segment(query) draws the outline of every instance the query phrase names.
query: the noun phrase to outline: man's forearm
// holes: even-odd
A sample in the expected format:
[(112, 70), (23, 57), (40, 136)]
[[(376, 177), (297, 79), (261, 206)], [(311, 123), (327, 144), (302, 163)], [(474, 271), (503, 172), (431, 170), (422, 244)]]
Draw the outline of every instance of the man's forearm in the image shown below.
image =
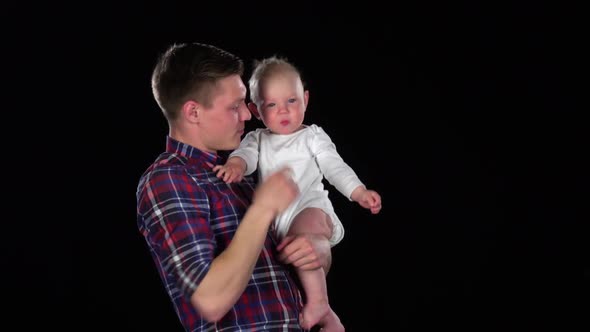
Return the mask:
[(236, 302), (239, 297), (244, 291), (251, 277), (256, 262), (264, 244), (268, 228), (275, 214), (271, 211), (253, 204), (245, 215), (227, 249), (214, 259), (206, 275), (191, 297), (192, 305), (209, 321), (217, 321), (223, 317)]

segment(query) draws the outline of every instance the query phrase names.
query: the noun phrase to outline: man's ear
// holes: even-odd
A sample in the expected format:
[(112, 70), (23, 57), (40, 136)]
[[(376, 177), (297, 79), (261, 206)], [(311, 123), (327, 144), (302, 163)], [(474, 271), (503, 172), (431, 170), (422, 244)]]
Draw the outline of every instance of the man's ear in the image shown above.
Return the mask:
[(194, 101), (190, 100), (183, 104), (181, 111), (181, 117), (190, 123), (199, 123), (199, 116), (202, 105)]
[(256, 104), (252, 103), (254, 102), (250, 102), (247, 104), (248, 108), (255, 117), (259, 120), (261, 119), (260, 114), (257, 108)]

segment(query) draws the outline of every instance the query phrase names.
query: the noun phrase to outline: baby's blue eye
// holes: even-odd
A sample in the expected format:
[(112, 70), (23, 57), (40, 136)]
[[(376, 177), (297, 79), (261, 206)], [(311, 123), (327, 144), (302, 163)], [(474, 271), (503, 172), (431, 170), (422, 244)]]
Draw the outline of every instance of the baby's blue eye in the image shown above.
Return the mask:
[(296, 98), (291, 98), (287, 101), (290, 103), (295, 103), (296, 102)]

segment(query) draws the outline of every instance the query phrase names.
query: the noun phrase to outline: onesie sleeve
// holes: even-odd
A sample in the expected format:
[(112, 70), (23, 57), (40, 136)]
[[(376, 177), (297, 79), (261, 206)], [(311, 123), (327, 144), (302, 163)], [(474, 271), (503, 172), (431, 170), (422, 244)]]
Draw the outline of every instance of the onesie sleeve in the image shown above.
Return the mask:
[(360, 186), (364, 185), (350, 166), (345, 163), (337, 151), (335, 145), (325, 131), (320, 127), (316, 125), (311, 125), (310, 128), (312, 133), (311, 148), (315, 159), (323, 174), (327, 181), (337, 189), (341, 193), (350, 200), (353, 190)]
[(257, 169), (257, 165), (259, 157), (259, 152), (260, 130), (257, 130), (247, 133), (240, 143), (239, 147), (230, 154), (229, 157), (233, 157), (236, 156), (241, 158), (245, 161), (247, 166), (246, 171), (244, 175), (250, 175)]

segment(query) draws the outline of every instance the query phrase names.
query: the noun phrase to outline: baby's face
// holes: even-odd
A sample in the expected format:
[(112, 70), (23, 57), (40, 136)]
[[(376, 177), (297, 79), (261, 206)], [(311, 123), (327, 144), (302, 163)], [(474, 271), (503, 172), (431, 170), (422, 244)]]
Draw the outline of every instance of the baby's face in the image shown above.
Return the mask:
[(302, 125), (308, 101), (308, 92), (304, 91), (302, 83), (298, 75), (292, 72), (283, 72), (275, 75), (264, 80), (260, 85), (260, 96), (262, 100), (262, 104), (259, 110), (263, 123), (274, 133), (283, 135), (292, 133), (298, 130)]

